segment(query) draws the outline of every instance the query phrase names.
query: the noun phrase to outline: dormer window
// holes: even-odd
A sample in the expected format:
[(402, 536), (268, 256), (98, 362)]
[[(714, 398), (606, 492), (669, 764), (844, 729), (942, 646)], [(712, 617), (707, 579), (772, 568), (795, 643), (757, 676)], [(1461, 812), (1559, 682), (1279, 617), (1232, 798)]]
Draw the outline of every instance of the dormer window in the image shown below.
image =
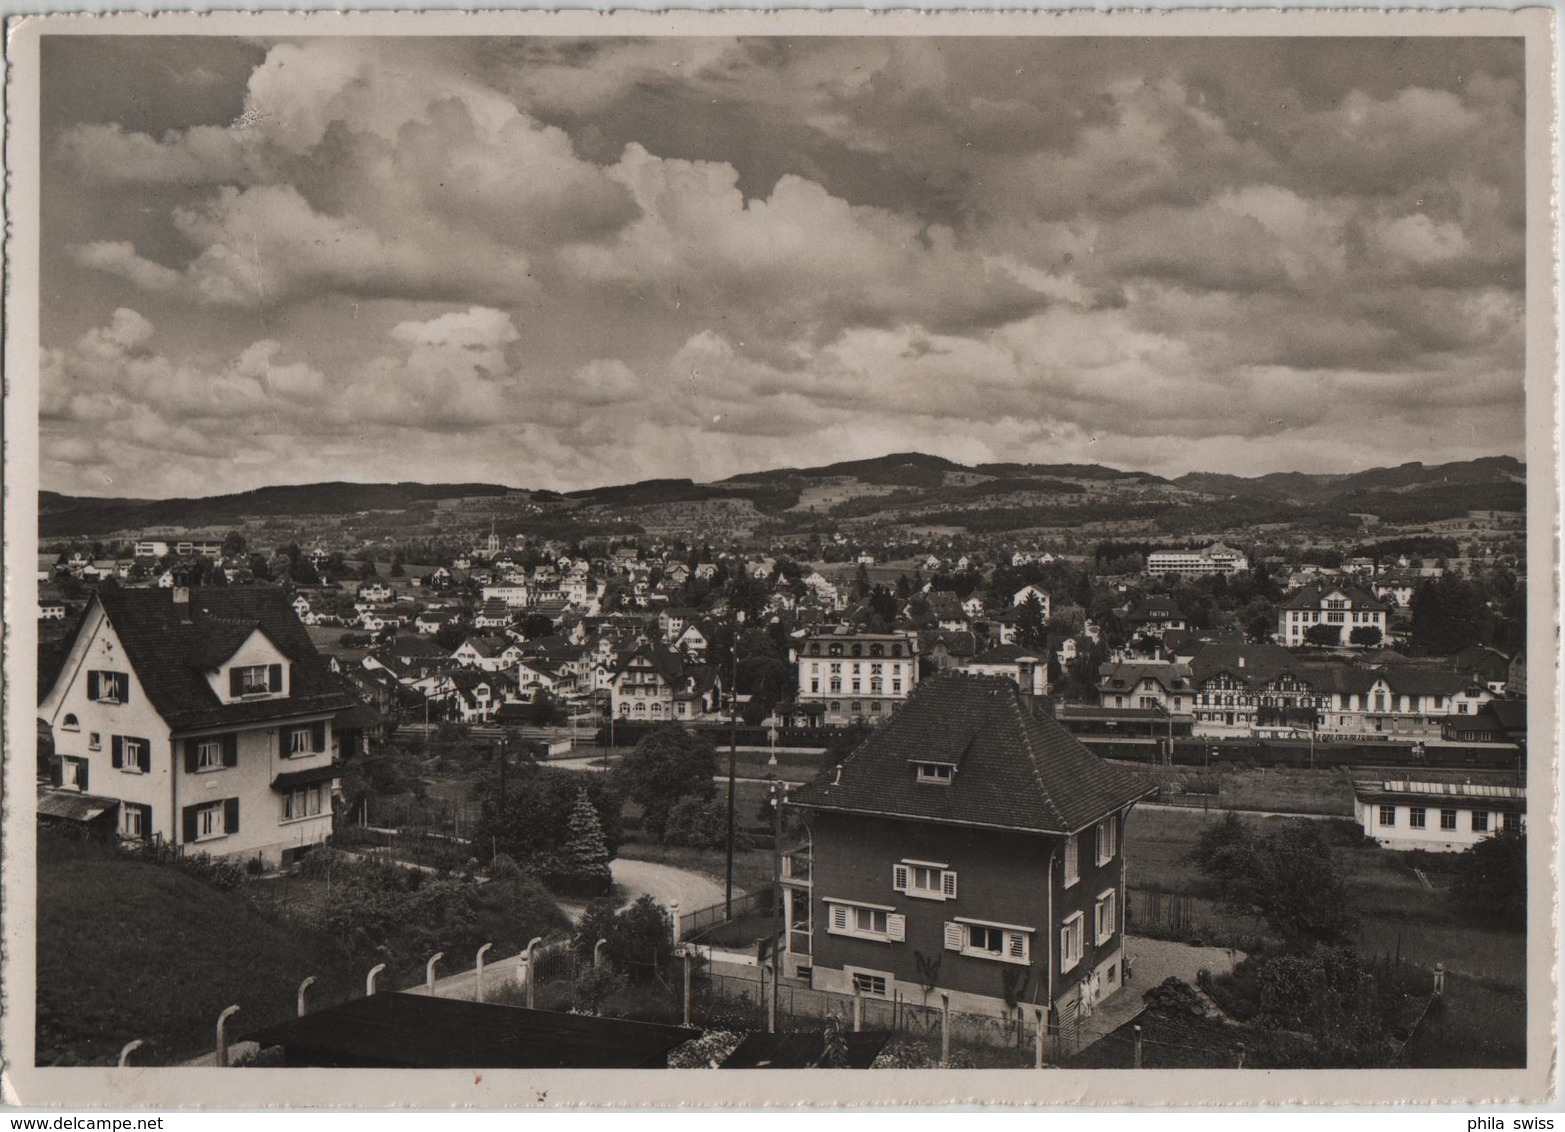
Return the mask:
[(257, 695), (279, 693), (283, 691), (283, 681), (282, 666), (278, 664), (266, 665), (254, 665), (236, 666), (230, 669), (230, 695), (236, 698)]
[(946, 763), (922, 763), (915, 763), (916, 771), (916, 781), (922, 783), (948, 785), (953, 781), (956, 767), (952, 764)]

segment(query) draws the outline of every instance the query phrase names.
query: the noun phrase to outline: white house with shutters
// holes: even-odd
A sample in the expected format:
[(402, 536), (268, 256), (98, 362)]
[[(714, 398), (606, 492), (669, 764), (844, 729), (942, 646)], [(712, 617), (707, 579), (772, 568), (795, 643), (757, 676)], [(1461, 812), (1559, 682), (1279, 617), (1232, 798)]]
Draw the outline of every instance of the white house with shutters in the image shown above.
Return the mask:
[(38, 711), (55, 741), (48, 789), (86, 794), (116, 809), (119, 834), (128, 839), (165, 841), (194, 852), (283, 864), (325, 839), (332, 829), (334, 795), (339, 774), (333, 719), (355, 703), (333, 680), (282, 590), (270, 587), (219, 587), (210, 589), (109, 589), (95, 595), (66, 647), (58, 670), (48, 675)]

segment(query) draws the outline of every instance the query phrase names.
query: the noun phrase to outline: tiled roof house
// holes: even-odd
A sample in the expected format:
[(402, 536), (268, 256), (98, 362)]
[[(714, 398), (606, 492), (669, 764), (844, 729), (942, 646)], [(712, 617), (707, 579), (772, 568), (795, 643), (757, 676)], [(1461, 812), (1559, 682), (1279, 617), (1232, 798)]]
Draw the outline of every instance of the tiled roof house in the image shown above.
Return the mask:
[(784, 977), (805, 978), (816, 990), (923, 1001), (926, 992), (949, 994), (952, 1008), (1006, 1015), (1019, 1001), (1048, 1011), (1051, 1024), (1069, 1026), (1086, 1008), (1121, 987), (1125, 886), (1122, 828), (1132, 806), (1153, 791), (1152, 784), (1093, 755), (1008, 678), (951, 673), (930, 678), (824, 782), (804, 788), (787, 802), (803, 811), (809, 828), (809, 859), (790, 854), (782, 882), (789, 890)]
[(93, 598), (64, 650), (61, 665), (39, 700), (38, 715), (53, 731), (56, 755), (51, 769), (55, 787), (112, 799), (121, 836), (164, 841), (220, 856), (259, 857), (274, 865), (323, 840), (330, 831), (337, 775), (335, 717), (356, 702), (333, 677), (281, 589), (266, 587), (101, 589)]

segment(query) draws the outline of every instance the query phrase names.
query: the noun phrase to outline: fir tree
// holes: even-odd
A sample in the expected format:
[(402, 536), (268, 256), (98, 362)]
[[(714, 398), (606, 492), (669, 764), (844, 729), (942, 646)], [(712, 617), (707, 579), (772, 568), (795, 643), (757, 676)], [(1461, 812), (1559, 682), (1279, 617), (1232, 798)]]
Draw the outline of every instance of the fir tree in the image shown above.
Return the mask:
[(567, 838), (559, 853), (559, 872), (561, 881), (575, 891), (585, 894), (605, 894), (611, 886), (610, 854), (599, 817), (584, 788), (580, 788), (569, 821)]

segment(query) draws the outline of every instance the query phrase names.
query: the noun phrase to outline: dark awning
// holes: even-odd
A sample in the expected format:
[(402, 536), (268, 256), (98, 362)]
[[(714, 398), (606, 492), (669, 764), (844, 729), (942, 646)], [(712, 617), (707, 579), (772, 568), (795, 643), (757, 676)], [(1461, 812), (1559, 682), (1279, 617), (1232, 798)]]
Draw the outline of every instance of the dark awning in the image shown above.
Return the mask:
[(39, 792), (36, 809), (39, 816), (83, 822), (90, 822), (100, 817), (109, 810), (119, 805), (119, 800), (112, 798), (56, 789), (46, 789)]
[(401, 993), (384, 993), (351, 1000), (244, 1036), (264, 1047), (283, 1046), (288, 1067), (495, 1068), (666, 1068), (668, 1051), (701, 1035), (698, 1029)]
[(278, 792), (285, 792), (300, 787), (333, 780), (341, 776), (342, 764), (337, 761), (317, 767), (281, 773), (273, 780), (272, 789)]

